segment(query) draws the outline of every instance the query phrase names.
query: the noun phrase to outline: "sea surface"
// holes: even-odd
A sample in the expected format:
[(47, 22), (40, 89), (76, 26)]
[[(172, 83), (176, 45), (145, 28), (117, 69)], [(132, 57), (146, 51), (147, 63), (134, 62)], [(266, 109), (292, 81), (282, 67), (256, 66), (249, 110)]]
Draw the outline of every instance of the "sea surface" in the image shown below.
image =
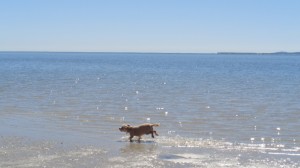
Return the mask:
[[(278, 54), (171, 54), (147, 53), (71, 53), (41, 52), (0, 52), (0, 167), (168, 167), (300, 167), (300, 55)], [(140, 143), (136, 141), (130, 143), (126, 134), (118, 130), (123, 124), (138, 125), (144, 123), (159, 123), (161, 126), (155, 128), (159, 135), (152, 139), (150, 135), (145, 135)]]

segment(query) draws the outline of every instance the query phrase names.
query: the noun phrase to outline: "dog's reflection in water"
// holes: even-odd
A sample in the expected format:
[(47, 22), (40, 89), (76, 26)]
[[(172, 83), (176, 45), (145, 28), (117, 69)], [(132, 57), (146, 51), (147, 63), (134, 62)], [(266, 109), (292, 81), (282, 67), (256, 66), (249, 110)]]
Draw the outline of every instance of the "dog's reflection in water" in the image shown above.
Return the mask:
[(141, 140), (140, 143), (127, 143), (124, 147), (120, 149), (120, 152), (123, 154), (129, 154), (136, 153), (134, 154), (141, 153), (145, 154), (146, 153), (150, 153), (150, 154), (155, 152), (156, 151), (158, 147), (155, 141), (153, 141)]

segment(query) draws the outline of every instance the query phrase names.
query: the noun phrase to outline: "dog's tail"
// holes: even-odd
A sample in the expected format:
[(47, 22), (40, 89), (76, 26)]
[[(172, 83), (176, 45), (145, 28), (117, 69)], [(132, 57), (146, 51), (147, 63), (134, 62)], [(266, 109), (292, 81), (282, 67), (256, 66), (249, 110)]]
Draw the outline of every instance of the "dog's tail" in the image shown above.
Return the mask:
[(159, 126), (161, 124), (151, 124), (151, 126)]

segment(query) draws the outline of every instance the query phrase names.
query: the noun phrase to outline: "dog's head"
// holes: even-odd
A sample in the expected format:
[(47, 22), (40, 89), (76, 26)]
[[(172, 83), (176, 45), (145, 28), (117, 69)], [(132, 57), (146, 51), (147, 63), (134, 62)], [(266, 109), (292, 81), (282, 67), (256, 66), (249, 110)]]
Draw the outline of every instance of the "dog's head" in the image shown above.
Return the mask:
[(131, 127), (130, 125), (124, 125), (120, 128), (118, 129), (122, 132), (129, 132), (129, 131)]

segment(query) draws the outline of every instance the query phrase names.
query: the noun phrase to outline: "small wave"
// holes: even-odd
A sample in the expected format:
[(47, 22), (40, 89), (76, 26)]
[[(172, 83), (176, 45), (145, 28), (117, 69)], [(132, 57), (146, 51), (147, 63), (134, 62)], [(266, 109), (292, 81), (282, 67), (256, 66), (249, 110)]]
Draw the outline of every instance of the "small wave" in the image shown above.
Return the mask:
[(300, 153), (289, 153), (275, 152), (268, 152), (268, 154), (275, 155), (280, 155), (293, 156), (300, 156)]
[(289, 148), (285, 148), (285, 145), (281, 144), (257, 144), (237, 143), (233, 143), (220, 140), (207, 139), (197, 138), (199, 139), (191, 138), (185, 138), (180, 136), (176, 136), (174, 137), (161, 137), (157, 139), (157, 142), (163, 146), (163, 147), (167, 147), (188, 148), (210, 148), (224, 150), (228, 150), (249, 151), (254, 151), (266, 153), (267, 152), (278, 151), (289, 152), (293, 152), (298, 155), (299, 154), (300, 156), (300, 149), (299, 147)]

